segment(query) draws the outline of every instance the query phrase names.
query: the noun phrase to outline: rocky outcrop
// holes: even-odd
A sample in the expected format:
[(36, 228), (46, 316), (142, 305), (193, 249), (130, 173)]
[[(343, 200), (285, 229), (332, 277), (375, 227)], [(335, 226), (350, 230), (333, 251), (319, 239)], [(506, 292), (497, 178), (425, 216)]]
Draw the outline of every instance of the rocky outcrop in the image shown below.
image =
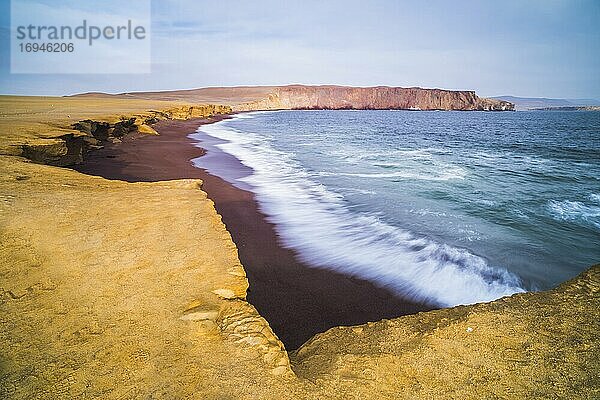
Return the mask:
[(427, 110), (500, 111), (513, 110), (514, 106), (510, 103), (505, 101), (488, 99), (478, 97), (474, 91), (455, 91), (435, 89), (389, 87), (384, 86), (363, 88), (359, 87), (327, 86), (313, 86), (294, 85), (275, 88), (266, 98), (257, 101), (245, 103), (233, 108), (238, 111), (284, 109), (391, 109), (414, 110)]
[(474, 91), (455, 91), (438, 89), (408, 88), (383, 86), (369, 87), (288, 85), (289, 86), (253, 86), (206, 88), (172, 91), (150, 92), (136, 92), (111, 95), (94, 93), (80, 94), (75, 97), (102, 98), (118, 98), (196, 102), (211, 102), (230, 105), (234, 111), (246, 111), (292, 109), (379, 109), (428, 110), (503, 111), (514, 110), (514, 105), (507, 101), (477, 97)]
[(373, 398), (375, 393), (386, 393), (379, 398), (410, 399), (481, 399), (504, 398), (527, 399), (569, 398), (586, 399), (598, 398), (600, 391), (600, 342), (597, 337), (600, 323), (600, 265), (596, 265), (575, 278), (550, 291), (518, 294), (491, 302), (432, 311), (351, 327), (337, 327), (316, 336), (291, 355), (296, 375), (333, 392), (352, 391), (354, 398)]
[(21, 145), (22, 151), (20, 155), (37, 163), (58, 166), (64, 166), (78, 164), (82, 162), (86, 149), (86, 145), (82, 137), (71, 133), (58, 136), (56, 139), (47, 139), (34, 143)]
[(101, 147), (108, 142), (117, 142), (126, 135), (135, 132), (151, 134), (157, 134), (151, 126), (163, 119), (180, 119), (205, 118), (218, 114), (226, 114), (231, 112), (231, 108), (227, 106), (215, 105), (198, 105), (194, 106), (183, 106), (162, 110), (152, 110), (131, 116), (122, 116), (115, 122), (111, 122), (87, 119), (76, 122), (70, 126), (72, 132), (58, 135), (53, 138), (41, 139), (20, 145), (21, 152), (14, 155), (20, 155), (37, 163), (58, 166), (66, 166), (79, 164), (83, 162), (88, 152)]

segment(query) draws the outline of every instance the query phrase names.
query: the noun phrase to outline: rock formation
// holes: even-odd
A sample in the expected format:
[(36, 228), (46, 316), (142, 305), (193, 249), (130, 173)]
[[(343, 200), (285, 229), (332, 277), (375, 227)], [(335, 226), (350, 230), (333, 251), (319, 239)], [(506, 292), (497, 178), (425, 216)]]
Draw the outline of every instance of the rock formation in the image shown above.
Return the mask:
[(336, 86), (311, 86), (293, 85), (275, 88), (266, 98), (236, 106), (235, 110), (306, 109), (386, 109), (419, 110), (505, 111), (514, 109), (512, 104), (504, 101), (481, 98), (476, 95), (474, 91), (453, 91), (437, 89), (405, 88), (380, 86), (367, 88)]
[(187, 90), (156, 92), (137, 92), (112, 95), (93, 93), (77, 95), (78, 97), (99, 98), (113, 97), (152, 100), (161, 100), (228, 104), (235, 111), (274, 110), (285, 109), (383, 109), (428, 110), (501, 111), (514, 110), (514, 105), (508, 101), (480, 98), (472, 91), (455, 91), (438, 89), (406, 88), (381, 86), (375, 87), (321, 86), (289, 85), (283, 86), (233, 87), (191, 89)]
[(596, 265), (576, 278), (551, 291), (518, 294), (491, 302), (438, 310), (351, 327), (337, 327), (316, 336), (291, 355), (292, 364), (297, 375), (336, 393), (347, 391), (360, 399), (372, 398), (374, 393), (387, 393), (383, 397), (398, 399), (532, 399), (567, 398), (588, 399), (597, 398), (600, 391), (600, 343), (597, 336), (600, 328), (600, 265)]
[[(68, 166), (82, 163), (87, 152), (100, 147), (109, 142), (117, 141), (128, 133), (137, 132), (149, 134), (157, 134), (151, 126), (160, 120), (174, 119), (206, 118), (216, 114), (226, 114), (231, 112), (231, 107), (220, 105), (207, 104), (181, 105), (167, 102), (167, 107), (159, 110), (137, 110), (127, 115), (103, 115), (93, 120), (88, 118), (73, 122), (67, 122), (64, 126), (56, 127), (57, 121), (42, 124), (44, 116), (40, 115), (40, 121), (25, 125), (25, 129), (21, 126), (24, 122), (17, 119), (23, 119), (20, 112), (13, 115), (7, 113), (3, 121), (0, 121), (0, 128), (5, 134), (0, 140), (0, 155), (12, 155), (21, 156), (38, 163), (59, 166)], [(100, 109), (108, 106), (110, 110), (119, 111), (119, 106), (124, 103), (141, 104), (135, 108), (143, 107), (144, 102), (124, 100), (109, 102), (97, 99), (83, 100), (83, 103), (96, 103)], [(82, 100), (70, 99), (64, 99), (65, 103), (73, 103), (73, 108), (81, 104)], [(20, 128), (24, 130), (22, 140), (16, 140), (17, 132)], [(62, 103), (57, 98), (54, 103)], [(66, 115), (67, 119), (71, 119), (71, 115)], [(122, 107), (123, 111), (128, 108)]]

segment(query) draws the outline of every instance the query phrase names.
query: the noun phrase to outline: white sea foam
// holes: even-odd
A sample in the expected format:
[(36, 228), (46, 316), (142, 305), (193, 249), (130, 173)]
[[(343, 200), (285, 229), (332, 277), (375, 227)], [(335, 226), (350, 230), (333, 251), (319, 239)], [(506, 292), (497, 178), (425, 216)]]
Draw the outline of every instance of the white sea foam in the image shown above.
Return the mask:
[[(385, 172), (376, 172), (366, 173), (356, 172), (352, 173), (321, 171), (317, 174), (320, 176), (339, 176), (374, 179), (388, 179), (392, 178), (397, 179), (435, 181), (464, 180), (467, 175), (466, 170), (462, 168), (453, 166), (445, 165), (427, 169), (423, 168), (423, 171), (418, 171), (413, 168), (408, 168), (398, 163), (398, 167), (404, 167), (404, 169), (400, 170)], [(391, 162), (389, 166), (393, 166)]]
[(352, 193), (364, 195), (375, 195), (376, 193), (375, 191), (371, 190), (362, 189), (356, 188), (352, 188), (342, 187), (338, 189), (345, 193)]
[(354, 164), (364, 161), (372, 161), (375, 166), (403, 166), (403, 163), (391, 162), (387, 160), (400, 157), (404, 159), (419, 160), (432, 160), (435, 155), (442, 155), (450, 153), (445, 149), (435, 148), (413, 149), (404, 148), (406, 149), (399, 149), (380, 151), (382, 150), (371, 150), (365, 149), (359, 153), (354, 152), (350, 153), (346, 153), (345, 150), (331, 150), (331, 154), (344, 159), (347, 163)]
[(497, 205), (497, 204), (495, 201), (487, 199), (476, 199), (475, 202), (486, 207), (493, 207)]
[[(568, 201), (570, 200), (558, 201), (552, 200), (548, 202), (547, 206), (553, 218), (557, 220), (565, 221), (594, 226), (595, 228), (600, 229), (600, 206), (596, 204), (589, 205), (579, 201)], [(589, 199), (597, 203), (600, 199), (595, 195), (590, 195)]]
[(466, 172), (461, 168), (452, 168), (444, 171), (440, 170), (430, 174), (421, 173), (414, 171), (398, 171), (386, 173), (335, 173), (336, 176), (358, 177), (363, 178), (392, 178), (418, 180), (439, 181), (445, 181), (455, 179), (465, 179)]
[(507, 295), (524, 291), (518, 278), (503, 268), (490, 266), (486, 260), (466, 250), (439, 243), (385, 223), (375, 216), (356, 213), (346, 206), (342, 197), (313, 180), (308, 172), (288, 154), (273, 148), (265, 137), (249, 132), (240, 132), (227, 126), (226, 121), (198, 128), (204, 133), (228, 141), (218, 146), (224, 151), (231, 154), (253, 170), (253, 174), (243, 179), (253, 187), (262, 210), (274, 224), (285, 245), (298, 251), (303, 260), (315, 266), (332, 269), (370, 280), (417, 300), (427, 301), (445, 306), (492, 300)]
[[(435, 211), (427, 209), (410, 209), (409, 212), (417, 215), (424, 216), (446, 217), (449, 215), (445, 212)], [(451, 215), (455, 218), (457, 216)]]
[(255, 118), (256, 115), (260, 115), (261, 114), (279, 112), (277, 111), (252, 111), (254, 112), (250, 112), (235, 114), (235, 118), (240, 119), (250, 119)]

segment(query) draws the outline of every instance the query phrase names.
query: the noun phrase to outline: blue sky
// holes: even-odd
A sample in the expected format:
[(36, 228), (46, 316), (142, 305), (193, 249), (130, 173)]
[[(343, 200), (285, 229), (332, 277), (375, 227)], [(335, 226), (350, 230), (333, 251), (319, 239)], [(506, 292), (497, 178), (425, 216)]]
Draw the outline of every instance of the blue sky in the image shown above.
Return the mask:
[[(10, 2), (1, 0), (0, 18), (0, 93), (61, 95), (87, 91), (117, 92), (143, 90), (161, 90), (216, 86), (284, 84), (294, 83), (315, 84), (414, 86), (474, 90), (485, 96), (510, 94), (520, 96), (575, 98), (600, 98), (600, 0), (465, 1), (251, 1), (219, 1), (165, 0), (152, 2), (152, 74), (85, 74), (10, 74), (9, 50)], [(97, 8), (119, 7), (121, 1), (109, 0)]]

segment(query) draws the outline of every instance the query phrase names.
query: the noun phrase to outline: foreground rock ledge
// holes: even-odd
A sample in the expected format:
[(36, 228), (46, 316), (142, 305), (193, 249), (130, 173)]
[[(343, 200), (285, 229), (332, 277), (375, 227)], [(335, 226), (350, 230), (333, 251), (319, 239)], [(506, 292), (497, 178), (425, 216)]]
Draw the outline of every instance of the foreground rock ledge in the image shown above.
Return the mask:
[(600, 265), (596, 265), (576, 278), (551, 291), (519, 294), (497, 300), (493, 302), (433, 311), (354, 327), (337, 327), (317, 336), (296, 351), (292, 359), (296, 373), (317, 385), (330, 386), (359, 398), (387, 397), (392, 398), (504, 398), (529, 399), (533, 398), (600, 399)]
[(245, 300), (247, 283), (235, 246), (206, 194), (199, 189), (200, 182), (193, 180), (133, 184), (88, 176), (60, 168), (35, 164), (16, 157), (0, 157), (0, 343), (1, 353), (0, 398), (101, 398), (105, 399), (158, 397), (177, 398), (192, 396), (199, 398), (217, 398), (224, 392), (239, 396), (248, 393), (248, 382), (261, 380), (265, 396), (271, 381), (280, 382), (292, 374), (286, 352), (265, 321)]

